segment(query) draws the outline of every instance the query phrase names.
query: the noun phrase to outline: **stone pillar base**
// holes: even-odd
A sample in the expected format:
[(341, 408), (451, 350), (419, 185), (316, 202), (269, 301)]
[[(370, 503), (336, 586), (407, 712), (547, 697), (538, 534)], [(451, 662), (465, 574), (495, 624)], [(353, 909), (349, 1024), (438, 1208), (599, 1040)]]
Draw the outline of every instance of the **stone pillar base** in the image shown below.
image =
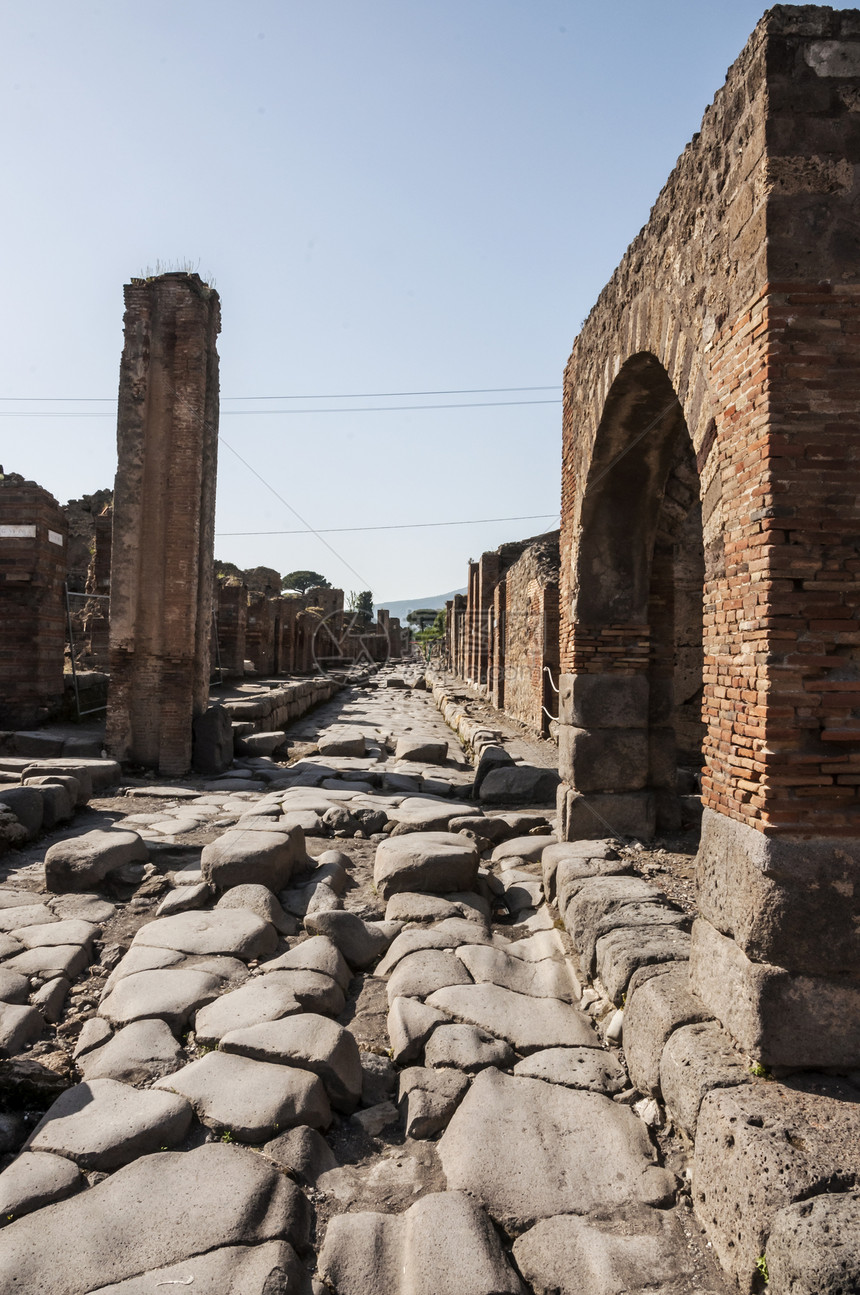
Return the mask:
[(718, 932), (707, 920), (700, 918), (694, 923), (690, 959), (690, 983), (693, 991), (732, 1035), (742, 1050), (769, 1067), (860, 1069), (860, 980), (843, 980), (799, 974), (778, 966), (751, 961), (733, 939)]
[(557, 806), (559, 822), (559, 840), (567, 841), (601, 839), (626, 836), (647, 839), (654, 835), (656, 814), (654, 795), (646, 792), (581, 794), (562, 783), (558, 789)]

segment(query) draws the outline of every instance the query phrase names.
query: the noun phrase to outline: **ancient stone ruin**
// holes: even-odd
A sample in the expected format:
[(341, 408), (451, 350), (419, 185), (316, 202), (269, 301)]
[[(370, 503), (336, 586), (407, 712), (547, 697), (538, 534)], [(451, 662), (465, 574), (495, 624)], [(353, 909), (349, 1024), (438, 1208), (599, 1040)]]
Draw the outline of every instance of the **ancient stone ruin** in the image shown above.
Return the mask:
[[(58, 504), (32, 481), (0, 479), (0, 1153), (0, 1288), (49, 1295), (131, 1294), (170, 1285), (237, 1295), (616, 1295), (624, 1290), (667, 1295), (843, 1295), (860, 1290), (860, 695), (856, 525), (860, 12), (778, 5), (765, 14), (576, 341), (564, 377), (560, 528), (470, 560), (466, 594), (451, 599), (436, 656), (413, 650), (388, 612), (358, 618), (330, 586), (287, 597), (271, 567), (213, 572), (219, 298), (194, 275), (168, 274), (127, 287), (114, 498)], [(97, 663), (108, 623), (108, 720), (62, 723), (71, 670)]]

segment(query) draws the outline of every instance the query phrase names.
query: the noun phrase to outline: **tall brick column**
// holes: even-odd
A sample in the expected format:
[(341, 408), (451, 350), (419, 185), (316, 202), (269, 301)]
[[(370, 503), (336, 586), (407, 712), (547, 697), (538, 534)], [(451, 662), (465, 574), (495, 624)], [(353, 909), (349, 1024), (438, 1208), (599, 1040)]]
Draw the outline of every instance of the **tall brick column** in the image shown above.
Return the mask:
[[(565, 374), (562, 522), (560, 816), (564, 835), (645, 834), (673, 797), (673, 746), (688, 746), (696, 726), (677, 707), (692, 695), (690, 633), (679, 633), (679, 607), (690, 605), (677, 548), (703, 555), (703, 829), (698, 861), (700, 914), (693, 931), (690, 984), (746, 1051), (774, 1066), (860, 1067), (860, 291), (860, 135), (860, 14), (821, 7), (776, 5), (764, 15), (636, 239), (582, 327)], [(680, 661), (684, 696), (674, 694)]]
[(192, 720), (206, 710), (210, 675), (210, 643), (219, 396), (216, 339), (220, 326), (220, 298), (194, 274), (171, 273), (147, 280), (125, 286), (124, 348), (120, 372), (118, 420), (118, 464), (114, 500), (110, 626), (110, 679), (106, 741), (112, 756), (168, 774), (184, 774), (191, 765)]
[(62, 701), (65, 630), (64, 583), (66, 572), (68, 523), (56, 499), (35, 483), (16, 476), (0, 479), (0, 728), (29, 728), (47, 719)]

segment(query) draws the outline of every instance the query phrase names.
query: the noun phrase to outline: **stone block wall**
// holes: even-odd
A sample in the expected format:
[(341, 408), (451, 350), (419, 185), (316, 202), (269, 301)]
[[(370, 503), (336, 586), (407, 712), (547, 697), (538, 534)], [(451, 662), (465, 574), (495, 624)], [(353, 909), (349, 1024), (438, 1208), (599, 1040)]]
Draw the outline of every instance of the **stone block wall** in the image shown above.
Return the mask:
[(59, 504), (49, 493), (34, 483), (14, 476), (0, 480), (0, 728), (29, 728), (49, 718), (63, 701), (64, 644), (66, 639), (64, 589), (66, 573), (68, 525)]
[(275, 644), (275, 619), (273, 615), (272, 601), (265, 594), (252, 592), (248, 596), (245, 651), (247, 659), (252, 662), (255, 672), (260, 676), (272, 675), (274, 668)]
[(216, 624), (221, 670), (225, 678), (240, 677), (244, 676), (244, 662), (246, 658), (246, 643), (248, 604), (248, 589), (243, 583), (219, 579), (216, 588)]

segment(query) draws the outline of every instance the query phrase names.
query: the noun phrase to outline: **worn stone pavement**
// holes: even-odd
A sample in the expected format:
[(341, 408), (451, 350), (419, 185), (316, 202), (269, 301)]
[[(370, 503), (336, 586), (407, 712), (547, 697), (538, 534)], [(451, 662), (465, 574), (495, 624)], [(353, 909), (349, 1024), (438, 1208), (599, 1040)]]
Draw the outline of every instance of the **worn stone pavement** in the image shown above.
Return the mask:
[[(566, 933), (543, 893), (541, 853), (553, 840), (553, 805), (485, 809), (470, 800), (472, 769), (412, 665), (342, 692), (288, 729), (290, 764), (250, 756), (225, 777), (160, 786), (142, 778), (92, 802), (74, 821), (6, 857), (0, 893), (0, 1046), (10, 1059), (0, 1083), (0, 1290), (31, 1295), (129, 1295), (186, 1285), (198, 1295), (271, 1295), (331, 1291), (344, 1295), (492, 1295), (503, 1292), (676, 1295), (727, 1290), (692, 1214), (684, 1161), (648, 1122), (650, 1104), (629, 1082), (622, 1050), (595, 1030)], [(109, 843), (111, 869), (97, 877)]]

